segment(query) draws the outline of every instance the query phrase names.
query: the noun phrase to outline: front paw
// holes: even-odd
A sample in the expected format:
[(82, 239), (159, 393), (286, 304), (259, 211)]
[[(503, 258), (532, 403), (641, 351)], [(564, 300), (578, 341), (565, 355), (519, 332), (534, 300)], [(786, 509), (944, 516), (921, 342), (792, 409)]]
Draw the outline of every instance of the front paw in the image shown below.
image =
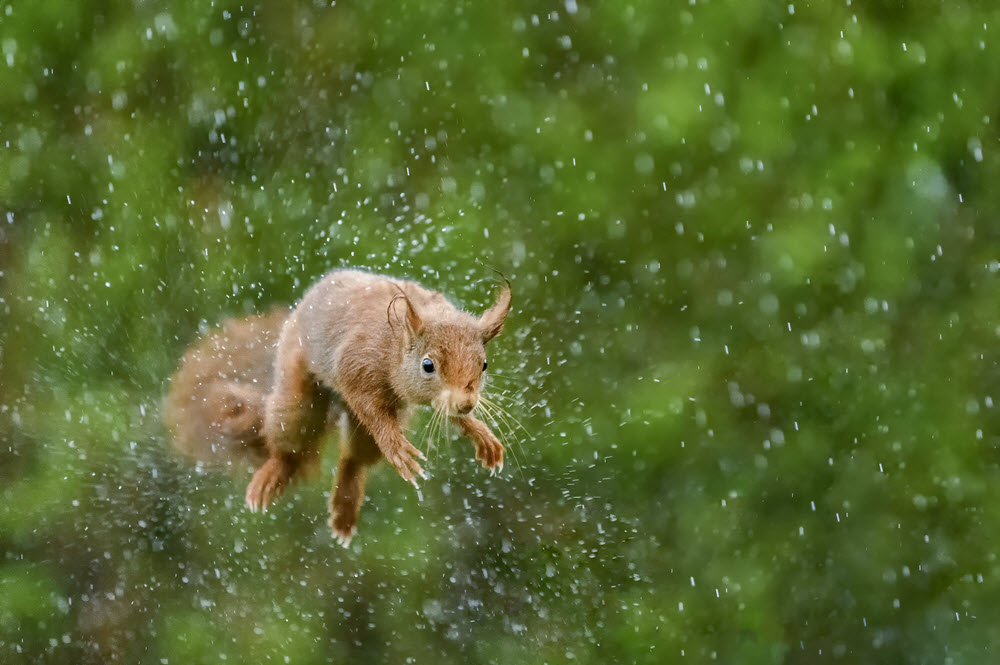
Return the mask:
[(492, 475), (503, 470), (503, 459), (504, 447), (491, 431), (487, 430), (476, 437), (476, 459), (481, 462), (483, 468), (490, 469)]
[(287, 464), (280, 458), (270, 457), (256, 472), (248, 485), (246, 495), (246, 504), (252, 512), (266, 511), (270, 504), (282, 494), (288, 485), (291, 474)]
[(396, 470), (403, 479), (418, 487), (415, 476), (418, 475), (427, 480), (427, 476), (416, 459), (425, 459), (424, 454), (403, 438), (392, 446), (382, 451), (385, 458)]

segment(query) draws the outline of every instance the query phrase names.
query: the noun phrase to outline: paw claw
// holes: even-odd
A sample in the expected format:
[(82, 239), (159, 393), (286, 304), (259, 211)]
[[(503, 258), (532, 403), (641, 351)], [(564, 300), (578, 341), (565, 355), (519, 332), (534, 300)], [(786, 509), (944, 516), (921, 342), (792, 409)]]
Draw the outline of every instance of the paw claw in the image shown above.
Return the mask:
[(404, 440), (402, 444), (384, 453), (385, 458), (396, 470), (403, 479), (417, 486), (414, 476), (418, 476), (424, 479), (428, 478), (421, 466), (417, 463), (417, 459), (425, 459), (424, 455), (420, 451)]
[(252, 513), (260, 512), (264, 513), (268, 512), (269, 505), (283, 493), (289, 481), (290, 473), (288, 467), (281, 461), (275, 458), (271, 458), (255, 473), (247, 488), (246, 499), (246, 504)]

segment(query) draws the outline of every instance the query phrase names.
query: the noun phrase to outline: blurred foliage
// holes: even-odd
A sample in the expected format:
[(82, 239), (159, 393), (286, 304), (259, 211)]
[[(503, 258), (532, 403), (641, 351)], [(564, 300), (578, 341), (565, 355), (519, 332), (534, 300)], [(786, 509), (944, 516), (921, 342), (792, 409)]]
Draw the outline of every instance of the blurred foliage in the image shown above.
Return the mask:
[[(3, 663), (472, 662), (982, 663), (1000, 640), (1000, 429), (998, 352), (1000, 11), (988, 3), (651, 1), (611, 2), (250, 2), (230, 0), (10, 0), (0, 3), (0, 637)], [(519, 466), (494, 479), (479, 471), (465, 441), (437, 447), (422, 502), (384, 467), (375, 474), (355, 547), (335, 547), (324, 516), (332, 453), (321, 480), (302, 484), (263, 519), (241, 508), (246, 475), (206, 472), (172, 456), (158, 414), (165, 383), (187, 345), (222, 318), (294, 302), (313, 280), (340, 265), (415, 277), (475, 311), (490, 301), (492, 266), (514, 281), (516, 313), (491, 351), (495, 393), (524, 427), (511, 423)]]

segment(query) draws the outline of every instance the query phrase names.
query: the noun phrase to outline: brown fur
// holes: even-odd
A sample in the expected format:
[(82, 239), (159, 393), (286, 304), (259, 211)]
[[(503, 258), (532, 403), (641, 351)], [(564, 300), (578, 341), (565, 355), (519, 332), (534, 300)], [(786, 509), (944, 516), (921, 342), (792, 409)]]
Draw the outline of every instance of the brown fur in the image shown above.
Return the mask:
[[(253, 510), (265, 509), (319, 456), (320, 444), (332, 420), (339, 418), (342, 429), (337, 483), (330, 501), (330, 525), (345, 545), (354, 534), (369, 468), (385, 457), (405, 480), (416, 484), (414, 475), (424, 475), (418, 461), (424, 457), (403, 435), (413, 405), (430, 405), (447, 413), (476, 446), (476, 456), (487, 469), (503, 468), (503, 446), (487, 426), (471, 415), (481, 388), (486, 343), (501, 332), (511, 304), (509, 283), (503, 288), (495, 305), (479, 318), (458, 310), (440, 294), (417, 284), (356, 271), (334, 271), (312, 286), (284, 321), (275, 344), (276, 315), (231, 322), (189, 352), (174, 380), (167, 401), (167, 419), (181, 450), (221, 450), (215, 432), (225, 431), (226, 451), (252, 451), (254, 462), (263, 462), (247, 488), (246, 503)], [(273, 357), (273, 371), (243, 368)], [(433, 373), (423, 369), (424, 358), (433, 360)], [(249, 343), (259, 333), (261, 344)]]
[(280, 331), (289, 312), (277, 309), (266, 315), (228, 320), (190, 349), (183, 357), (180, 369), (170, 378), (170, 388), (164, 404), (164, 420), (172, 434), (175, 445), (182, 453), (203, 462), (228, 464), (241, 462), (259, 466), (267, 457), (266, 443), (262, 433), (263, 405), (272, 383), (273, 361)]

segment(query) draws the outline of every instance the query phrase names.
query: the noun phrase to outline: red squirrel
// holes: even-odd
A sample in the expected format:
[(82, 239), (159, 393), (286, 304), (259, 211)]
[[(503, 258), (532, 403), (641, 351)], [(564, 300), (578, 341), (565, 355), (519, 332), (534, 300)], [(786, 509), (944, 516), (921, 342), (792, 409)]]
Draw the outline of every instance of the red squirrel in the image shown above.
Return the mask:
[(253, 511), (264, 510), (285, 491), (288, 484), (317, 463), (325, 434), (338, 419), (341, 425), (339, 468), (330, 504), (330, 524), (337, 539), (346, 546), (355, 534), (368, 468), (385, 458), (405, 480), (416, 485), (416, 476), (426, 477), (418, 461), (425, 456), (403, 435), (413, 406), (429, 405), (446, 414), (475, 445), (477, 460), (493, 471), (502, 470), (504, 448), (488, 426), (474, 416), (487, 365), (485, 345), (502, 331), (511, 306), (510, 282), (505, 281), (494, 305), (478, 318), (453, 306), (443, 295), (418, 284), (353, 270), (334, 270), (308, 289), (296, 307), (286, 316), (280, 313), (228, 322), (189, 351), (171, 382), (164, 413), (178, 448), (203, 459), (243, 458), (258, 467), (246, 491), (246, 505)]

